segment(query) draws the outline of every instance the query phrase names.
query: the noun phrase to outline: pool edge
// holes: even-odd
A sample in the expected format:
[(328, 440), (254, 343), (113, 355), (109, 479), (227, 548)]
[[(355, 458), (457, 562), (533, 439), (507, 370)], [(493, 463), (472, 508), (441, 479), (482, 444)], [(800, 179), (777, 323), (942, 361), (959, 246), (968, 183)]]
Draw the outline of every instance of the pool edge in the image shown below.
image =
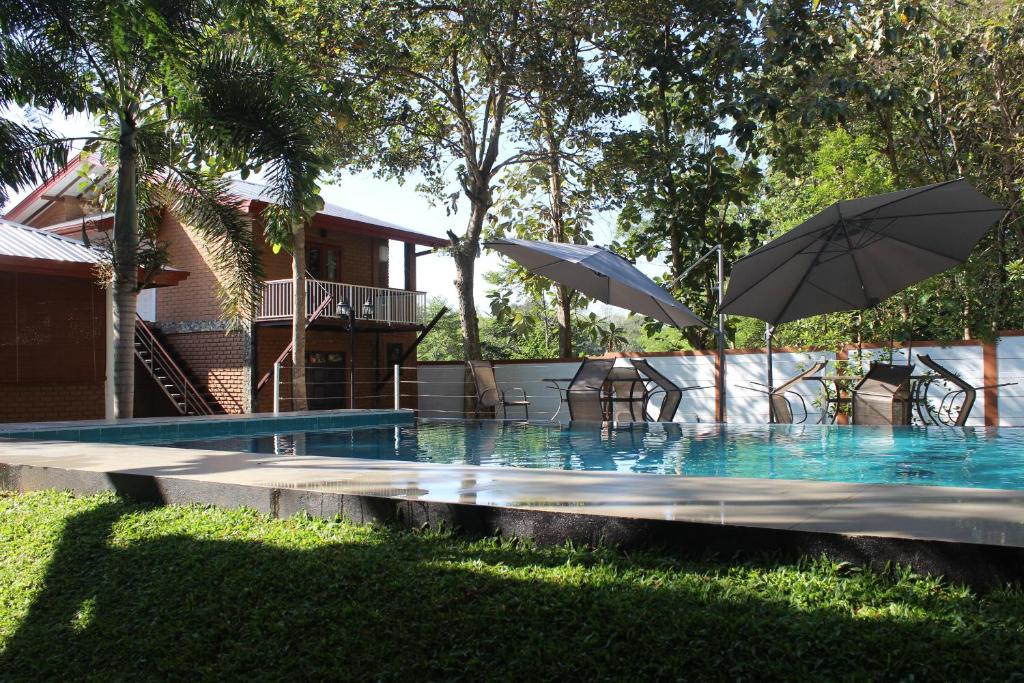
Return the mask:
[(601, 544), (626, 550), (652, 549), (687, 556), (714, 556), (740, 559), (767, 553), (786, 557), (817, 556), (880, 568), (892, 563), (912, 566), (916, 572), (937, 575), (982, 590), (1024, 580), (1024, 547), (822, 531), (632, 517), (446, 501), (424, 501), (357, 493), (346, 493), (212, 481), (141, 473), (86, 470), (0, 462), (0, 490), (25, 491), (48, 489), (70, 490), (83, 494), (113, 492), (135, 500), (159, 504), (205, 504), (232, 508), (247, 507), (279, 519), (302, 513), (327, 520), (340, 516), (359, 524), (382, 523), (408, 528), (445, 526), (471, 537), (494, 535), (527, 539), (541, 546), (560, 545), (569, 542), (592, 546)]

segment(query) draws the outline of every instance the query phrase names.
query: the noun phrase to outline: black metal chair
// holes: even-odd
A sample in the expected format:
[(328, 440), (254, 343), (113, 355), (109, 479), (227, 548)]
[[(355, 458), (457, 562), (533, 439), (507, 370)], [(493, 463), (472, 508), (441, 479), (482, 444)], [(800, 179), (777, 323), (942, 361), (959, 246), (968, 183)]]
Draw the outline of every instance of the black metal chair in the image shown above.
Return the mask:
[[(930, 422), (948, 426), (964, 426), (975, 404), (978, 390), (989, 388), (1008, 386), (1018, 384), (1013, 382), (977, 387), (970, 384), (950, 370), (937, 363), (928, 354), (917, 354), (919, 361), (935, 373), (935, 377), (929, 377), (918, 382), (915, 392), (915, 401), (920, 419), (926, 424)], [(955, 388), (946, 392), (939, 401), (938, 405), (933, 408), (928, 399), (929, 388), (937, 381), (943, 382), (947, 387), (951, 385)]]

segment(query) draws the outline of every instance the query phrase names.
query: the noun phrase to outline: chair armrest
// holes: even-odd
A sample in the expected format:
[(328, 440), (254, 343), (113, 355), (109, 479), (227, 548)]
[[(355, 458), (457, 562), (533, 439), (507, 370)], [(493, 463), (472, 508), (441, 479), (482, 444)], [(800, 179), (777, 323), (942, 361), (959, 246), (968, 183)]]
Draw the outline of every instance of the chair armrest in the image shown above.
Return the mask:
[(528, 402), (527, 396), (525, 390), (520, 387), (512, 387), (502, 391), (501, 396), (502, 402), (507, 402), (506, 397), (509, 392), (519, 391), (522, 396), (522, 400)]

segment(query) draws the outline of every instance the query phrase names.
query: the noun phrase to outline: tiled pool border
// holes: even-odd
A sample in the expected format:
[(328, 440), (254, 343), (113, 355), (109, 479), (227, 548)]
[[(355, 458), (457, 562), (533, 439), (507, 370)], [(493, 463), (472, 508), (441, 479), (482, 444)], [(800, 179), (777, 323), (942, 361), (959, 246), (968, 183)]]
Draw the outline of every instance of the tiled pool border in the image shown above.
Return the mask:
[(0, 426), (0, 440), (46, 440), (91, 443), (119, 443), (186, 440), (223, 436), (244, 436), (283, 431), (289, 432), (355, 428), (397, 424), (413, 424), (414, 412), (410, 410), (335, 410), (337, 411), (297, 412), (274, 414), (260, 414), (148, 418), (114, 421), (103, 420), (71, 422), (7, 424)]

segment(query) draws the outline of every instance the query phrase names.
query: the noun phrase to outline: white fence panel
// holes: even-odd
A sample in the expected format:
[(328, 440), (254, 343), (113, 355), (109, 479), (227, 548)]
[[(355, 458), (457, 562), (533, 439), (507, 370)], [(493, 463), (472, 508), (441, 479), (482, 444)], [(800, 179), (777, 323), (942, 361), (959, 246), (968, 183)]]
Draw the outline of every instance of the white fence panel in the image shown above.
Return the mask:
[(997, 349), (998, 375), (998, 383), (1017, 382), (1016, 386), (999, 387), (999, 426), (1024, 426), (1024, 337), (1020, 336), (1000, 337)]
[(413, 389), (403, 385), (402, 393), (418, 393), (419, 407), (419, 416), (438, 418), (462, 418), (464, 386), (464, 364), (443, 365), (433, 364), (419, 364), (417, 368), (418, 383)]
[[(559, 412), (560, 396), (547, 380), (561, 379), (563, 388), (578, 369), (579, 362), (525, 362), (503, 363), (495, 362), (495, 373), (499, 388), (508, 391), (521, 387), (530, 399), (530, 419), (547, 420), (557, 416), (560, 423), (569, 420), (568, 407), (563, 405)], [(677, 422), (713, 422), (715, 413), (715, 355), (651, 356), (648, 360), (651, 365), (679, 387), (704, 387), (684, 393), (675, 418)], [(768, 420), (767, 395), (759, 391), (767, 382), (766, 360), (764, 352), (728, 353), (726, 371), (726, 406), (728, 423), (763, 424)], [(419, 372), (420, 415), (424, 417), (462, 417), (464, 366), (461, 362), (448, 364), (420, 364)], [(997, 347), (1000, 382), (1017, 382), (1021, 384), (999, 388), (1000, 425), (1005, 426), (1024, 426), (1024, 341), (1024, 336), (1001, 338)], [(925, 354), (978, 388), (985, 384), (983, 348), (979, 345), (933, 346), (913, 346), (912, 353), (919, 373), (927, 370), (916, 359), (916, 354)], [(824, 371), (827, 375), (834, 372), (835, 353), (824, 351), (778, 352), (773, 355), (773, 374), (777, 386), (818, 360), (831, 361)], [(820, 383), (806, 380), (793, 388), (802, 396), (810, 414), (807, 423), (814, 424), (820, 415)], [(984, 424), (985, 407), (984, 392), (980, 391), (967, 425), (980, 426)], [(862, 360), (865, 369), (870, 360), (887, 358), (883, 349), (864, 349)], [(897, 349), (892, 356), (893, 363), (906, 363), (906, 349)], [(661, 401), (655, 396), (650, 412), (655, 412)], [(519, 409), (512, 408), (509, 418), (520, 417)], [(794, 400), (794, 412), (799, 415), (802, 408)], [(848, 354), (856, 362), (856, 353), (852, 351)], [(518, 396), (518, 391), (512, 391), (509, 396)], [(940, 395), (937, 387), (932, 396)]]

